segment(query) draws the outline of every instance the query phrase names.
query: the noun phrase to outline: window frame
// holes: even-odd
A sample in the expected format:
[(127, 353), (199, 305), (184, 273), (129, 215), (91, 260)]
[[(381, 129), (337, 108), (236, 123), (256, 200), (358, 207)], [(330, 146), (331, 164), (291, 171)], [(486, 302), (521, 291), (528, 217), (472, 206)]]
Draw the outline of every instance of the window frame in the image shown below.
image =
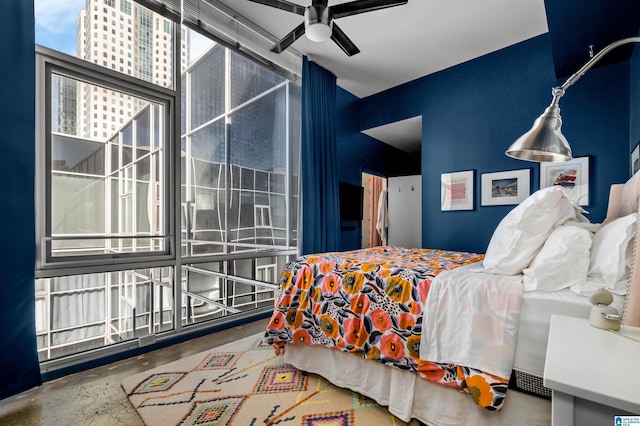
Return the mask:
[[(177, 246), (173, 205), (175, 201), (175, 119), (179, 105), (176, 101), (178, 94), (176, 90), (162, 87), (36, 44), (36, 92), (45, 94), (44, 102), (39, 102), (36, 107), (36, 168), (44, 172), (36, 174), (36, 183), (35, 194), (37, 212), (45, 212), (36, 217), (36, 278), (42, 278), (60, 275), (59, 268), (72, 269), (74, 273), (85, 271), (107, 271), (125, 268), (134, 269), (142, 264), (157, 266), (174, 266)], [(54, 239), (51, 235), (51, 147), (52, 73), (108, 89), (122, 92), (164, 106), (164, 124), (163, 131), (165, 140), (163, 166), (166, 172), (162, 174), (164, 186), (163, 196), (165, 200), (163, 211), (165, 219), (164, 228), (158, 237), (165, 240), (164, 250), (127, 253), (110, 253), (79, 256), (52, 256), (50, 241)]]
[[(277, 290), (277, 283), (260, 281), (257, 265), (262, 258), (279, 269), (300, 252), (295, 240), (300, 220), (290, 229), (290, 216), (294, 207), (288, 204), (286, 210), (288, 231), (285, 245), (252, 245), (249, 250), (230, 253), (225, 248), (224, 252), (190, 257), (182, 253), (181, 199), (182, 195), (181, 106), (182, 95), (181, 71), (183, 41), (181, 36), (190, 26), (181, 26), (179, 17), (169, 5), (181, 0), (133, 0), (137, 4), (144, 6), (174, 21), (172, 50), (174, 58), (170, 72), (173, 79), (173, 88), (165, 88), (154, 84), (48, 48), (36, 45), (36, 88), (39, 98), (36, 104), (36, 248), (36, 279), (42, 279), (108, 272), (124, 272), (155, 268), (169, 267), (172, 271), (172, 317), (173, 325), (170, 329), (156, 330), (152, 335), (137, 337), (65, 356), (41, 361), (40, 370), (51, 378), (60, 377), (68, 367), (77, 368), (89, 362), (123, 354), (131, 350), (138, 350), (152, 342), (163, 345), (216, 329), (229, 327), (239, 323), (268, 316), (273, 308), (272, 302), (266, 303), (263, 295)], [(77, 255), (63, 262), (58, 255), (49, 263), (43, 262), (41, 238), (51, 217), (47, 212), (51, 194), (46, 183), (51, 176), (51, 158), (45, 154), (51, 145), (51, 91), (50, 70), (46, 67), (55, 67), (58, 74), (123, 92), (164, 105), (166, 147), (163, 162), (168, 180), (163, 191), (165, 198), (165, 225), (170, 242), (165, 253), (129, 253), (116, 257), (111, 254), (88, 259), (79, 259)], [(222, 305), (223, 315), (194, 321), (183, 312), (193, 298), (183, 274), (191, 267), (200, 267), (209, 262), (219, 262), (222, 267), (217, 276), (225, 283), (225, 289), (238, 285), (252, 285), (250, 304), (254, 307), (231, 315), (232, 306)], [(289, 79), (291, 83), (300, 84), (300, 76), (290, 69), (283, 71), (282, 67), (275, 66), (265, 57), (261, 59), (252, 54), (247, 58)], [(236, 265), (243, 260), (252, 261), (254, 275), (246, 276)], [(229, 50), (246, 57), (241, 46), (219, 43)], [(51, 304), (47, 301), (41, 311), (43, 315), (52, 315)], [(290, 198), (299, 209), (299, 182), (295, 184), (298, 192)], [(284, 184), (288, 195), (292, 179), (287, 175)], [(295, 154), (287, 152), (288, 160), (299, 154), (299, 140)], [(212, 34), (200, 28), (200, 32), (212, 39)], [(290, 133), (292, 124), (287, 120), (286, 134)], [(286, 84), (287, 97), (292, 85)], [(225, 186), (227, 196), (231, 190)], [(300, 64), (301, 57), (294, 62)], [(244, 292), (240, 297), (248, 297)]]

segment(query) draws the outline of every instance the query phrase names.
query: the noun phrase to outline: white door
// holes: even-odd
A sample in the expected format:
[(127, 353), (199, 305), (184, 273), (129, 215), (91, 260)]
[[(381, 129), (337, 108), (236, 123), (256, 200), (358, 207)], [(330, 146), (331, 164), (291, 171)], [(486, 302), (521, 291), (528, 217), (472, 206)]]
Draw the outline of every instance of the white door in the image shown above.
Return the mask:
[(388, 197), (388, 245), (412, 248), (420, 248), (422, 243), (422, 211), (421, 192), (421, 175), (413, 176), (391, 177), (387, 180)]

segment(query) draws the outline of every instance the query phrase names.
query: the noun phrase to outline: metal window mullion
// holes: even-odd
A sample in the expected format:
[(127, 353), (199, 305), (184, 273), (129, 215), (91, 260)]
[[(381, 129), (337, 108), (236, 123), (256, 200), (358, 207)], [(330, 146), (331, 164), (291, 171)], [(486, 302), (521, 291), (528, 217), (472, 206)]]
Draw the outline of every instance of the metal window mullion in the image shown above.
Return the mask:
[[(105, 192), (104, 196), (105, 200), (105, 227), (104, 232), (105, 236), (112, 235), (113, 230), (112, 227), (112, 209), (106, 206), (111, 206), (112, 198), (111, 189), (113, 185), (113, 173), (110, 171), (114, 169), (112, 162), (113, 159), (111, 154), (113, 149), (113, 144), (108, 141), (105, 145), (105, 173), (104, 177), (105, 187)], [(111, 241), (108, 240), (104, 242), (107, 250), (111, 250)]]
[[(138, 145), (138, 120), (133, 120), (132, 137), (132, 157), (131, 180), (131, 206), (130, 211), (131, 229), (130, 234), (137, 235), (137, 215), (138, 201), (137, 197), (138, 193), (137, 187), (138, 177), (137, 171), (138, 167), (137, 149)], [(131, 242), (132, 246), (131, 248), (132, 252), (136, 252), (138, 248), (138, 239), (133, 239)], [(150, 116), (153, 110), (150, 108)]]
[[(155, 113), (156, 105), (151, 105), (149, 121), (149, 151), (142, 158), (148, 157), (149, 167), (149, 174), (147, 200), (146, 204), (149, 218), (150, 236), (155, 235), (157, 231), (155, 212), (156, 188), (155, 176), (156, 172), (154, 160), (155, 150), (154, 144), (155, 136)], [(150, 250), (155, 250), (155, 244), (154, 240), (150, 238), (149, 241), (149, 246)]]
[(285, 163), (285, 227), (285, 245), (289, 246), (293, 236), (293, 233), (291, 227), (291, 203), (292, 199), (291, 176), (292, 171), (291, 158), (291, 144), (290, 140), (291, 136), (290, 127), (290, 95), (291, 97), (290, 83), (287, 82), (285, 90), (285, 120), (286, 124), (285, 133), (285, 150), (286, 154)]
[[(173, 327), (176, 333), (180, 333), (182, 329), (182, 249), (181, 208), (181, 107), (182, 91), (180, 58), (181, 60), (181, 24), (173, 23), (172, 27), (174, 44), (173, 45), (173, 65), (172, 69), (174, 82), (173, 117), (169, 116), (164, 125), (169, 127), (170, 131), (165, 133), (170, 139), (164, 143), (166, 157), (168, 155), (168, 161), (164, 164), (171, 164), (169, 171), (169, 197), (165, 199), (165, 204), (171, 206), (169, 214), (165, 219), (170, 221), (171, 227), (170, 231), (174, 236), (173, 246), (172, 250), (174, 255), (173, 268)], [(167, 110), (164, 115), (167, 116)]]
[(148, 319), (148, 323), (147, 327), (149, 335), (155, 334), (155, 301), (156, 297), (155, 293), (157, 289), (156, 285), (151, 281), (146, 281), (146, 284), (149, 286), (148, 291), (148, 296), (147, 300), (148, 306), (147, 311)]
[[(162, 331), (164, 328), (164, 286), (156, 283), (154, 278), (153, 282), (154, 288), (157, 288), (158, 294), (157, 300), (159, 313), (158, 326), (158, 331)], [(162, 271), (160, 271), (161, 277), (160, 275), (160, 280), (162, 280)]]
[(46, 341), (47, 359), (51, 359), (52, 333), (53, 308), (50, 304), (52, 304), (52, 298), (50, 293), (51, 287), (51, 279), (46, 279), (47, 299), (47, 306), (46, 319), (47, 323), (46, 328)]
[[(258, 290), (257, 286), (252, 286), (252, 291), (250, 291), (251, 296), (254, 302), (254, 308), (256, 307), (255, 303), (257, 303), (257, 294)], [(256, 269), (258, 265), (257, 258), (256, 260), (255, 258), (251, 260), (252, 264), (253, 278), (255, 281), (256, 277)]]
[[(118, 186), (117, 199), (117, 218), (118, 224), (117, 233), (121, 234), (123, 229), (122, 200), (122, 194), (124, 193), (126, 177), (126, 168), (123, 162), (123, 156), (124, 144), (122, 132), (118, 132), (118, 158), (117, 181)], [(120, 249), (121, 240), (116, 243), (116, 249)], [(113, 247), (112, 243), (110, 243), (110, 249), (114, 248)], [(108, 206), (112, 208), (114, 206)], [(112, 234), (108, 234), (110, 237)]]
[(137, 304), (138, 300), (137, 293), (137, 282), (135, 278), (127, 270), (123, 273), (128, 277), (126, 278), (131, 280), (130, 284), (131, 292), (132, 317), (132, 328), (131, 326), (132, 333), (131, 337), (135, 339), (138, 337), (136, 332), (138, 327), (137, 325), (138, 321), (137, 319), (138, 313), (138, 309)]
[[(235, 293), (235, 281), (226, 278), (222, 278), (222, 282), (223, 282), (221, 298), (225, 302), (226, 306), (233, 306), (233, 296)], [(223, 270), (227, 278), (236, 272), (235, 261), (227, 261), (222, 263), (225, 265)]]
[[(52, 71), (50, 66), (42, 56), (37, 56), (38, 73), (37, 78), (38, 85), (37, 89), (40, 93), (44, 93), (45, 103), (36, 102), (36, 116), (38, 124), (36, 130), (38, 146), (36, 150), (36, 170), (44, 170), (37, 180), (36, 190), (37, 200), (36, 205), (37, 211), (44, 212), (37, 221), (38, 238), (37, 242), (40, 246), (38, 267), (49, 262), (51, 258), (51, 242), (46, 242), (43, 238), (51, 235), (52, 231), (51, 220), (52, 177), (51, 172), (51, 122), (50, 118), (52, 114)], [(44, 194), (39, 193), (44, 190)]]
[(118, 324), (116, 332), (120, 335), (122, 335), (123, 325), (123, 300), (125, 297), (125, 293), (126, 283), (123, 283), (122, 278), (121, 280), (119, 276), (117, 284), (118, 286), (118, 295), (117, 299), (118, 303), (117, 310), (117, 324)]
[[(192, 111), (190, 102), (185, 102), (185, 106), (186, 110), (185, 115), (185, 155), (185, 183), (184, 187), (185, 195), (185, 240), (186, 238), (185, 253), (190, 256), (193, 250), (192, 239), (193, 238), (192, 231), (195, 219), (195, 211), (196, 207), (192, 187), (195, 180), (193, 175), (195, 171), (192, 155), (191, 143), (192, 133), (191, 129)], [(186, 88), (186, 93), (191, 93), (192, 87), (191, 72), (187, 72), (185, 80)], [(194, 211), (193, 218), (191, 214), (191, 204), (192, 202)], [(180, 140), (180, 147), (182, 146)]]
[(105, 305), (104, 336), (104, 340), (105, 344), (110, 344), (109, 340), (112, 340), (110, 336), (111, 325), (112, 319), (111, 315), (112, 311), (111, 288), (111, 274), (106, 274), (104, 282), (105, 288)]
[(231, 104), (231, 53), (229, 49), (225, 49), (225, 75), (224, 79), (225, 89), (225, 135), (224, 139), (225, 147), (225, 169), (226, 173), (225, 180), (225, 202), (224, 229), (225, 231), (223, 240), (223, 253), (229, 253), (229, 244), (230, 236), (229, 221), (231, 201), (231, 197), (233, 196), (231, 174), (232, 165), (231, 164), (231, 146), (230, 142), (231, 132), (231, 118), (230, 114)]
[(171, 244), (175, 242), (175, 227), (173, 224), (174, 215), (173, 208), (172, 197), (175, 192), (173, 188), (175, 181), (175, 168), (169, 165), (173, 158), (171, 144), (174, 141), (166, 127), (171, 128), (170, 117), (170, 105), (167, 105), (163, 108), (165, 116), (162, 121), (166, 130), (162, 132), (159, 145), (163, 147), (157, 150), (158, 162), (159, 166), (157, 171), (158, 177), (158, 197), (160, 201), (158, 208), (159, 213), (157, 218), (160, 230), (173, 236), (174, 240), (168, 239), (164, 241), (163, 250), (176, 257), (176, 250), (171, 248)]

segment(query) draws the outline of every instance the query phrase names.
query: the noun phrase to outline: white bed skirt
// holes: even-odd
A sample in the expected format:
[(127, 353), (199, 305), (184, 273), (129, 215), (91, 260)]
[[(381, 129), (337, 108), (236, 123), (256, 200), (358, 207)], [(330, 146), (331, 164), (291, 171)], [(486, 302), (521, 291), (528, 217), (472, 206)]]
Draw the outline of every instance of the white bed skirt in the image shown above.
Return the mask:
[(420, 379), (410, 372), (387, 366), (346, 353), (321, 347), (295, 344), (287, 344), (284, 357), (286, 362), (301, 370), (317, 374), (325, 378), (339, 387), (350, 389), (368, 397), (387, 407), (392, 414), (405, 421), (415, 418), (429, 426), (459, 426), (464, 425), (491, 426), (527, 424), (527, 426), (551, 425), (551, 406), (550, 401), (512, 390), (508, 391), (503, 410), (497, 413), (488, 411), (476, 405), (468, 394)]

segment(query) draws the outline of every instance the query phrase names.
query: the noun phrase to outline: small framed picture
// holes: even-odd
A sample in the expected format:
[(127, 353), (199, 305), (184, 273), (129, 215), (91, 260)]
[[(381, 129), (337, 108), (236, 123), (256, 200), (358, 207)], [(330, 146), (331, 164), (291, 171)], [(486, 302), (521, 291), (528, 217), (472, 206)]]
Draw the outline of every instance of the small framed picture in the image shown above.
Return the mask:
[(556, 185), (561, 186), (570, 200), (581, 206), (589, 206), (589, 156), (575, 158), (566, 162), (546, 162), (540, 163), (540, 188), (543, 188)]
[(630, 171), (632, 177), (639, 169), (640, 171), (640, 141), (631, 152), (630, 161)]
[(498, 205), (507, 205), (518, 204), (530, 195), (530, 169), (516, 170), (482, 174), (481, 179), (481, 205), (485, 206)]
[(452, 210), (473, 210), (474, 204), (474, 170), (465, 171), (450, 173), (445, 173), (441, 175), (441, 210), (445, 211)]

